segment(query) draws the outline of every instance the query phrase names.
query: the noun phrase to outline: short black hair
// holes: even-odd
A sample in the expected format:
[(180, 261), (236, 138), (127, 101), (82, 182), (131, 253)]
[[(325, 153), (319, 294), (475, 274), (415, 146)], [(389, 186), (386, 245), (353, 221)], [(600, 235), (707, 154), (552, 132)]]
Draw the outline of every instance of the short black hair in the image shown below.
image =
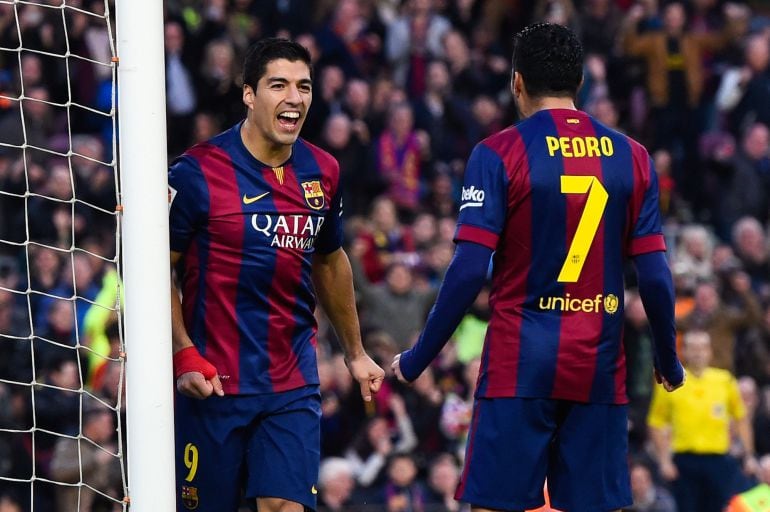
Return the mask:
[(264, 38), (250, 46), (245, 55), (243, 67), (243, 83), (256, 89), (258, 81), (264, 76), (268, 64), (274, 60), (285, 59), (292, 62), (299, 61), (305, 62), (310, 70), (311, 80), (313, 76), (313, 70), (311, 58), (309, 51), (299, 43), (283, 38)]
[(525, 28), (515, 35), (512, 62), (513, 71), (520, 73), (524, 81), (527, 94), (537, 97), (550, 96), (575, 97), (582, 79), (584, 56), (583, 47), (575, 34), (569, 29), (560, 25), (548, 23), (536, 23)]

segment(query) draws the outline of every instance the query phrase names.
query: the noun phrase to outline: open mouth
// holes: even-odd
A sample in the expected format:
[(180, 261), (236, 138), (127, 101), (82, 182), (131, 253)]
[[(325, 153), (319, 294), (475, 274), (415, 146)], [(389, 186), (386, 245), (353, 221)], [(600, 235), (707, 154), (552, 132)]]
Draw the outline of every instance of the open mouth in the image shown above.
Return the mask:
[(277, 118), (280, 126), (286, 130), (293, 131), (298, 126), (301, 116), (298, 111), (289, 111), (278, 114)]

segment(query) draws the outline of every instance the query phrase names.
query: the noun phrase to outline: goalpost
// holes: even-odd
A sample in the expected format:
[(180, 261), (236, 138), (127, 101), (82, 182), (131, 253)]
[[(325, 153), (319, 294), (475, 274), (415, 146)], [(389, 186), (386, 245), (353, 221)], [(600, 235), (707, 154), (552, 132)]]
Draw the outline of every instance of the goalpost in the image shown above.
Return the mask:
[[(134, 512), (175, 511), (170, 310), (163, 16), (163, 0), (0, 0), (0, 359), (13, 354), (13, 361), (0, 361), (0, 507), (8, 495), (33, 512), (78, 512), (92, 499)], [(106, 176), (114, 195), (114, 208), (82, 193), (97, 176)], [(44, 285), (36, 274), (48, 260), (61, 268), (62, 285)], [(43, 325), (51, 314), (40, 311), (56, 311), (59, 321), (72, 322), (72, 333), (64, 337)], [(66, 403), (77, 419), (66, 424), (44, 405)], [(102, 268), (99, 295), (89, 292), (84, 275), (92, 268)], [(102, 241), (83, 221), (98, 218), (113, 232)], [(65, 76), (59, 90), (51, 90), (43, 79), (53, 69)], [(95, 80), (98, 89), (86, 100), (82, 81)], [(113, 429), (104, 436), (95, 419), (109, 417)], [(117, 468), (117, 477), (109, 486), (100, 480), (106, 470)], [(27, 454), (28, 461), (8, 461), (5, 450)], [(95, 368), (102, 370), (102, 387), (96, 389)], [(65, 125), (59, 133), (53, 130), (54, 119)], [(10, 304), (14, 322), (2, 316)], [(99, 141), (103, 133), (112, 133), (112, 140)], [(76, 131), (88, 124), (87, 134)]]
[(126, 285), (127, 380), (129, 489), (133, 512), (171, 511), (175, 509), (174, 480), (171, 345), (167, 175), (163, 17), (163, 2), (158, 0), (117, 0), (120, 157), (123, 199), (124, 274)]

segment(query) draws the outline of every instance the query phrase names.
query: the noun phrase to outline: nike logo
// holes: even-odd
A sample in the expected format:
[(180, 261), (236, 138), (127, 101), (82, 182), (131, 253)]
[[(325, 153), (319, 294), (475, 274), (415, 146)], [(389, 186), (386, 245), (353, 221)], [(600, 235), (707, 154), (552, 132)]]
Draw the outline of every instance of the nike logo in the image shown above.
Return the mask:
[(244, 193), (243, 199), (243, 203), (247, 205), (251, 204), (263, 198), (269, 194), (270, 193), (269, 191), (254, 197), (249, 197), (245, 194)]

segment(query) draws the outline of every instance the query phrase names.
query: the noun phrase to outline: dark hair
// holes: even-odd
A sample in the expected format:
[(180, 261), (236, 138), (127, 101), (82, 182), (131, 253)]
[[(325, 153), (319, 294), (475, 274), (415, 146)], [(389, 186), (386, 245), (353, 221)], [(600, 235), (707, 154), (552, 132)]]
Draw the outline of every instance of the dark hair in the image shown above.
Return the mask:
[(267, 65), (274, 60), (285, 59), (292, 62), (299, 61), (306, 63), (310, 70), (311, 80), (313, 77), (313, 71), (310, 53), (307, 49), (298, 43), (282, 38), (267, 38), (259, 41), (252, 45), (247, 51), (244, 59), (243, 70), (243, 80), (244, 84), (256, 89), (258, 81), (263, 77), (266, 72)]
[(560, 25), (548, 23), (536, 23), (525, 28), (514, 36), (514, 47), (512, 61), (513, 71), (521, 73), (527, 94), (537, 97), (548, 96), (566, 96), (574, 98), (580, 85), (582, 78), (584, 54), (582, 46), (575, 34), (569, 29)]

